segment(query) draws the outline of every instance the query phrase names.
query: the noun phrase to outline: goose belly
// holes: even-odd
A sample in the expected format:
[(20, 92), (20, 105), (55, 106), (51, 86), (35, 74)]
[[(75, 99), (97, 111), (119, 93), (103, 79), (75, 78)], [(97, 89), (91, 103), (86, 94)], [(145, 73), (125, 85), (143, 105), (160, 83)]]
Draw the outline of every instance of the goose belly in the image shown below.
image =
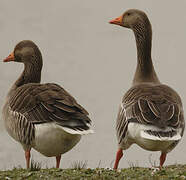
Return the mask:
[(81, 139), (81, 135), (77, 134), (70, 134), (63, 130), (63, 127), (60, 126), (54, 123), (47, 123), (43, 124), (39, 124), (35, 125), (35, 140), (33, 148), (42, 154), (49, 157), (53, 156), (57, 156), (66, 152), (73, 148), (80, 140)]
[[(170, 146), (181, 139), (181, 137), (179, 133), (178, 133), (172, 137), (163, 137), (157, 136), (150, 134), (147, 133), (146, 130), (159, 131), (161, 131), (163, 130), (158, 128), (152, 125), (145, 125), (137, 123), (129, 123), (128, 128), (128, 138), (132, 140), (133, 142), (137, 144), (144, 149), (152, 151), (159, 151), (168, 152), (170, 151), (172, 146)], [(171, 128), (168, 128), (162, 131), (170, 131), (171, 131)]]
[(140, 138), (136, 141), (136, 145), (137, 144), (141, 147), (146, 150), (153, 151), (158, 151), (169, 152), (169, 148), (173, 142), (174, 141), (166, 141), (154, 140), (142, 138)]

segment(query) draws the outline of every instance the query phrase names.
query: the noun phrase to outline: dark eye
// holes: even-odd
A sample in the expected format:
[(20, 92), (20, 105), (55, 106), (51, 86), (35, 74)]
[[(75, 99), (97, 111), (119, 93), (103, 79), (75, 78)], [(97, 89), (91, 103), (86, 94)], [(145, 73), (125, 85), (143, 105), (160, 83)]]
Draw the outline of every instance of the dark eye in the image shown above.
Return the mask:
[(131, 13), (127, 13), (127, 16), (131, 15), (129, 14)]

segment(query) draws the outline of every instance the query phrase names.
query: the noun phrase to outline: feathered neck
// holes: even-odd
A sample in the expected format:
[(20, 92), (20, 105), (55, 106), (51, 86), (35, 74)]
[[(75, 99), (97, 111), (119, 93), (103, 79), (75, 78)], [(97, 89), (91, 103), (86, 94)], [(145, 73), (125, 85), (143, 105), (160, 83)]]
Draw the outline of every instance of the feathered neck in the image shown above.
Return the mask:
[(160, 83), (160, 82), (156, 74), (152, 61), (151, 54), (152, 38), (152, 34), (151, 25), (148, 19), (145, 21), (139, 21), (138, 24), (134, 25), (132, 28), (133, 31), (135, 36), (137, 49), (137, 65), (135, 75), (133, 81), (133, 85), (135, 85), (141, 83)]
[(12, 87), (10, 91), (10, 93), (14, 90), (15, 90), (25, 84), (32, 83), (40, 83), (41, 79), (42, 62), (42, 57), (40, 56), (36, 57), (32, 56), (31, 58), (35, 58), (29, 61), (33, 63), (24, 63), (24, 69), (22, 73), (18, 79), (16, 81)]

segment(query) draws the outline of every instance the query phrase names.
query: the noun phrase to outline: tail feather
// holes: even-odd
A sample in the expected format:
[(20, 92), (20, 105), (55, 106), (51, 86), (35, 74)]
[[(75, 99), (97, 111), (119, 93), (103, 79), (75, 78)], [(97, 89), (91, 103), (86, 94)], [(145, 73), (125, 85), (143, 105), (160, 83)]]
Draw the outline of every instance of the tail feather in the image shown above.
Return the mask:
[(145, 131), (141, 131), (141, 137), (145, 138), (146, 139), (156, 140), (163, 141), (177, 141), (181, 139), (181, 135), (175, 131), (174, 130), (170, 131), (157, 131), (147, 130), (143, 130)]
[(66, 131), (68, 133), (73, 134), (77, 134), (82, 135), (91, 134), (95, 132), (91, 129), (85, 130), (72, 129), (67, 127), (62, 127), (64, 131)]

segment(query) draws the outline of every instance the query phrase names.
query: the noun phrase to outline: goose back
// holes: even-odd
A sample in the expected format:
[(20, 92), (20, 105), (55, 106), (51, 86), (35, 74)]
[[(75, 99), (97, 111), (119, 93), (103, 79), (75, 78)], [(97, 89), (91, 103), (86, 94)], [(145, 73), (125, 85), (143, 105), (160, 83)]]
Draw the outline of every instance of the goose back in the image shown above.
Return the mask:
[(88, 113), (81, 105), (79, 105), (76, 101), (70, 94), (57, 84), (50, 83), (44, 84), (30, 83), (22, 86), (16, 89), (14, 93), (9, 100), (9, 104), (12, 111), (18, 112), (26, 117), (28, 121), (32, 122), (34, 124), (50, 122), (55, 122), (60, 125), (66, 127), (73, 128), (71, 129), (86, 130), (90, 128), (86, 124), (90, 124), (91, 120), (87, 117)]
[(158, 128), (163, 129), (170, 127), (174, 129), (178, 129), (181, 128), (181, 135), (183, 135), (184, 127), (184, 122), (183, 109), (181, 99), (177, 93), (171, 88), (163, 84), (159, 85), (151, 84), (141, 84), (132, 87), (127, 91), (122, 100), (121, 106), (118, 114), (116, 127), (118, 139), (120, 143), (126, 135), (127, 130), (129, 122), (135, 122), (140, 124), (153, 125)]

